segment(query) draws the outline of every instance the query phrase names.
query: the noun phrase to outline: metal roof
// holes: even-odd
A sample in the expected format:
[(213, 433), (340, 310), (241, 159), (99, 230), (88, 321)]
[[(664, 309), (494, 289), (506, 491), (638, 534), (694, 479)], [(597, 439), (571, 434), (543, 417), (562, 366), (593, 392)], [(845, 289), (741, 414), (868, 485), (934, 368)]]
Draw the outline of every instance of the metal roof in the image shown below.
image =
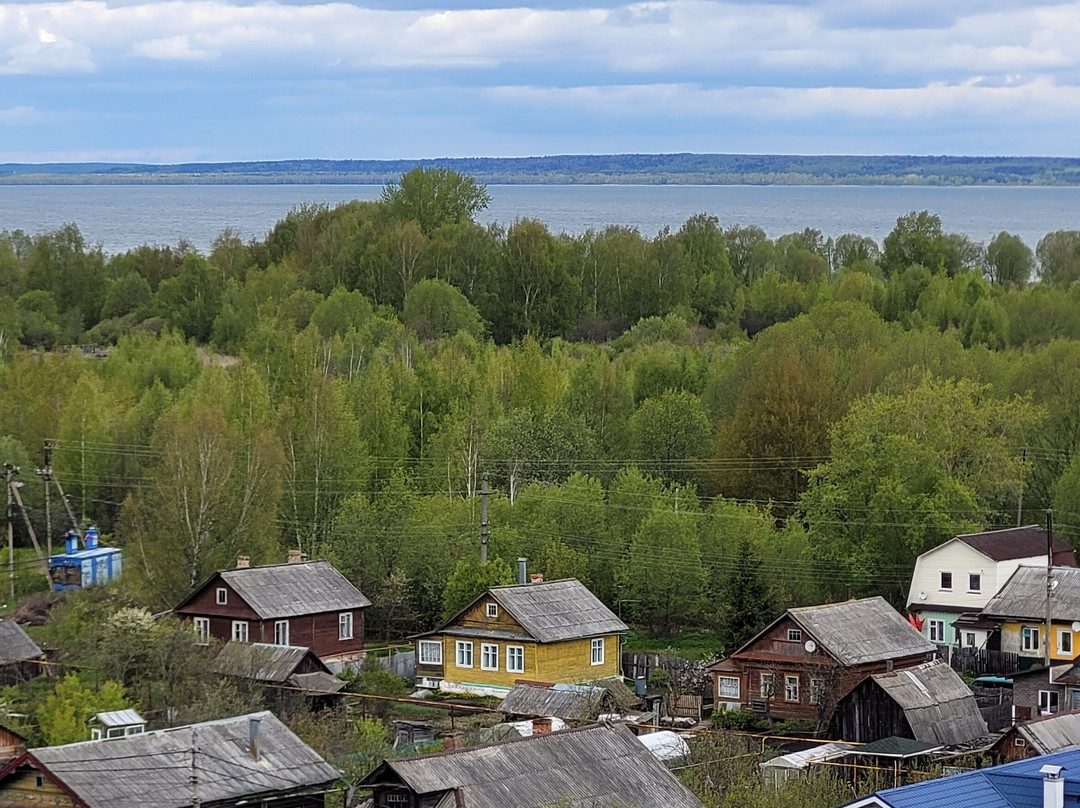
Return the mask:
[(401, 780), (416, 794), (431, 795), (457, 790), (461, 808), (538, 808), (558, 804), (562, 799), (582, 808), (607, 808), (615, 804), (623, 808), (702, 808), (702, 803), (642, 745), (630, 730), (620, 725), (600, 724), (544, 734), (499, 743), (410, 758), (386, 760), (360, 784), (368, 786)]
[(832, 742), (772, 758), (760, 764), (760, 768), (775, 768), (802, 769), (814, 763), (826, 762), (849, 754), (857, 749), (857, 745), (841, 742)]
[(493, 587), (487, 591), (505, 609), (539, 642), (553, 642), (626, 632), (629, 628), (590, 591), (575, 578), (554, 581)]
[(372, 602), (327, 561), (314, 561), (258, 566), (226, 570), (218, 573), (262, 619), (274, 619), (327, 612), (350, 610), (370, 606)]
[(914, 667), (872, 676), (873, 681), (887, 693), (903, 710), (909, 725), (917, 740), (944, 745), (962, 743), (987, 734), (987, 726), (979, 711), (974, 695), (955, 671), (941, 659)]
[[(180, 808), (191, 805), (193, 792), (205, 803), (327, 786), (339, 779), (339, 773), (296, 736), (270, 712), (263, 712), (119, 738), (28, 750), (26, 757), (36, 761), (91, 808)], [(261, 719), (258, 762), (249, 753), (249, 718)], [(190, 780), (193, 770), (199, 779), (194, 787)], [(21, 758), (8, 765), (9, 769), (19, 767)]]
[(295, 673), (297, 668), (309, 655), (316, 661), (318, 667), (328, 672), (326, 666), (306, 647), (276, 645), (261, 643), (248, 643), (230, 642), (223, 647), (210, 665), (210, 671), (221, 675), (241, 677), (264, 682), (282, 683)]
[(106, 727), (123, 727), (137, 725), (146, 725), (146, 720), (138, 712), (133, 709), (122, 710), (103, 712), (95, 714), (90, 720), (101, 724)]
[(934, 652), (936, 647), (926, 639), (885, 600), (880, 596), (838, 603), (789, 609), (788, 614), (830, 654), (843, 665), (855, 665)]
[(499, 705), (499, 711), (508, 714), (538, 716), (554, 716), (565, 719), (593, 719), (609, 705), (632, 701), (629, 691), (620, 680), (612, 680), (610, 685), (606, 682), (594, 685), (550, 686), (526, 682), (517, 682)]
[(17, 623), (9, 619), (0, 619), (0, 664), (5, 664), (38, 659), (44, 656), (43, 651), (26, 633)]
[[(990, 599), (982, 611), (983, 615), (1005, 618), (1030, 619), (1045, 622), (1047, 571), (1046, 566), (1019, 566), (995, 596)], [(1080, 621), (1080, 567), (1056, 566), (1051, 569), (1051, 580), (1054, 586), (1051, 598), (1051, 611), (1053, 619), (1063, 621)]]
[(1017, 731), (1042, 754), (1053, 752), (1080, 745), (1080, 712), (1068, 712), (1033, 719), (1017, 725)]
[[(1011, 560), (1041, 556), (1045, 559), (1047, 551), (1047, 534), (1045, 528), (1035, 525), (1023, 526), (956, 536), (955, 538), (995, 561)], [(1073, 548), (1067, 542), (1054, 537), (1052, 546), (1055, 564), (1075, 565), (1075, 554)]]
[(346, 682), (329, 673), (321, 671), (308, 673), (296, 674), (289, 677), (288, 683), (312, 695), (328, 695), (340, 692), (346, 686)]

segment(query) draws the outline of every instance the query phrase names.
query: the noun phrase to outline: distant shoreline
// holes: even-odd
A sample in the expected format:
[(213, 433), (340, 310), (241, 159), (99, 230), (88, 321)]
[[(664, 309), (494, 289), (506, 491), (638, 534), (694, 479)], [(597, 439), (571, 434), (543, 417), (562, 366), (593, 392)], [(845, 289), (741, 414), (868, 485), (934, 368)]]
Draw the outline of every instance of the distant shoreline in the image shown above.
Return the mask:
[(831, 156), (671, 154), (667, 155), (577, 155), (517, 158), (456, 158), (413, 160), (299, 160), (161, 165), (106, 163), (0, 164), (0, 185), (380, 185), (393, 181), (416, 166), (452, 169), (476, 178), (479, 183), (497, 185), (715, 185), (1021, 187), (1080, 186), (1080, 158), (912, 156)]

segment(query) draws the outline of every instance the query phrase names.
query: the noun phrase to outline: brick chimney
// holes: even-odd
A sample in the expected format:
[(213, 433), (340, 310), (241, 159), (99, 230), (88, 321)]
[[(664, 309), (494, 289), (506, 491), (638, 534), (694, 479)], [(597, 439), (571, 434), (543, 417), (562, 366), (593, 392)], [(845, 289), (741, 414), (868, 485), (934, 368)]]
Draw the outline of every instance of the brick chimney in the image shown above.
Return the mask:
[(532, 720), (532, 727), (533, 735), (547, 734), (552, 732), (552, 719), (549, 717), (537, 717)]
[(530, 583), (540, 583), (544, 581), (544, 577), (543, 573), (531, 573), (529, 577), (530, 579)]
[(290, 549), (288, 552), (288, 563), (292, 564), (301, 563), (304, 555), (300, 549)]
[(452, 751), (463, 747), (464, 736), (463, 732), (459, 730), (452, 730), (441, 733), (440, 737), (443, 743), (443, 751)]
[(236, 566), (238, 569), (249, 568), (250, 566), (250, 556), (246, 555), (237, 555), (237, 561)]

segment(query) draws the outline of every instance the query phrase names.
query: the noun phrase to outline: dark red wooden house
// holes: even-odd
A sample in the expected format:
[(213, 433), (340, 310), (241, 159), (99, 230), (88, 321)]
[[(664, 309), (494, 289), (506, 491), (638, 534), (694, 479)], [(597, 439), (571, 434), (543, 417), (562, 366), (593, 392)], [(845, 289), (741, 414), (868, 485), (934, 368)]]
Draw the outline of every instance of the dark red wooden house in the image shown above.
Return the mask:
[(242, 556), (237, 568), (216, 573), (174, 609), (176, 615), (191, 622), (201, 641), (209, 643), (212, 638), (222, 642), (254, 642), (310, 648), (322, 661), (350, 661), (363, 656), (364, 610), (371, 602), (327, 561), (304, 561), (298, 552), (291, 550), (289, 563), (248, 567)]

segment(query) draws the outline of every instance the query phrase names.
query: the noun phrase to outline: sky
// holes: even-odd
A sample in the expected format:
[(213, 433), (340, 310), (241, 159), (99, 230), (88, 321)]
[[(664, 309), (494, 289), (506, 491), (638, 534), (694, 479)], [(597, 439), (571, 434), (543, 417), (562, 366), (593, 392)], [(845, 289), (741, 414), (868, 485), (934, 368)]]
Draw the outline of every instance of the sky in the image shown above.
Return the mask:
[(1015, 0), (812, 0), (780, 3), (697, 0), (627, 3), (610, 0), (537, 0), (523, 7), (504, 0), (445, 0), (438, 8), (420, 0), (362, 0), (355, 2), (228, 0), (77, 0), (0, 2), (0, 162), (109, 161), (160, 163), (310, 158), (377, 159), (612, 153), (918, 154), (1080, 156), (1080, 3)]

